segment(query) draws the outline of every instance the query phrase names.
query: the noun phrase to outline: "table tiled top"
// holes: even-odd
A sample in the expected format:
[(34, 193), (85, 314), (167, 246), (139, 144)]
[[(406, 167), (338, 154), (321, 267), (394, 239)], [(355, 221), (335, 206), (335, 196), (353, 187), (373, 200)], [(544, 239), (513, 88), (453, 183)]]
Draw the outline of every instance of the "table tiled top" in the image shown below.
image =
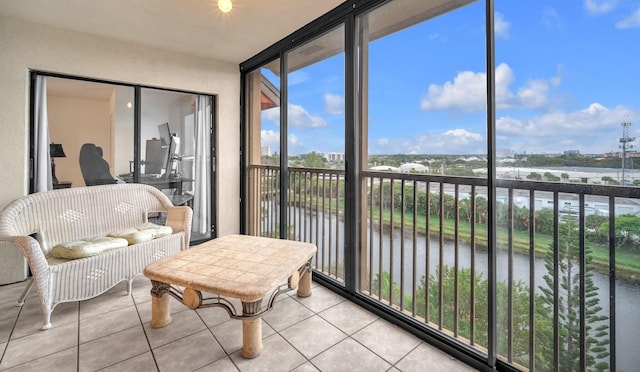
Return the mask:
[(144, 275), (150, 279), (206, 292), (237, 298), (243, 301), (250, 302), (269, 296), (278, 286), (286, 283), (289, 277), (313, 257), (317, 249), (313, 244), (286, 240), (242, 235), (228, 235), (204, 243), (151, 264), (145, 268)]

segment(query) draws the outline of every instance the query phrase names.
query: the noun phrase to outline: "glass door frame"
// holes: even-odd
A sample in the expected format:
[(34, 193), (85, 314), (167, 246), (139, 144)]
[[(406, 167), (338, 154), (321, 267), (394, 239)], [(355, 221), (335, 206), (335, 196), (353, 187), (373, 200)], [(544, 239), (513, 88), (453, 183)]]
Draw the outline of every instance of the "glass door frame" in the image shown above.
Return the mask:
[(129, 87), (133, 89), (133, 152), (133, 175), (134, 183), (140, 183), (140, 172), (141, 156), (140, 151), (141, 111), (141, 89), (150, 89), (187, 94), (208, 96), (211, 107), (210, 113), (211, 117), (209, 159), (211, 164), (210, 173), (210, 194), (211, 202), (209, 207), (211, 212), (210, 238), (190, 241), (192, 245), (200, 243), (217, 237), (216, 202), (216, 153), (215, 142), (217, 131), (216, 113), (217, 109), (217, 96), (213, 94), (145, 85), (69, 75), (38, 70), (30, 70), (29, 124), (29, 165), (29, 193), (33, 193), (35, 189), (34, 175), (35, 163), (35, 117), (36, 107), (35, 103), (36, 87), (36, 78), (40, 76), (73, 80), (124, 87)]

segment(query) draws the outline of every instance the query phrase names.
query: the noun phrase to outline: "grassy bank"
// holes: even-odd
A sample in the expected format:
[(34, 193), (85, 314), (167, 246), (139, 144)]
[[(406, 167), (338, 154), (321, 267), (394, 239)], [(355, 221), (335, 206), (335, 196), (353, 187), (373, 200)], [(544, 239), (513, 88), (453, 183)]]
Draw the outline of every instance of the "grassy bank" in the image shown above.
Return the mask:
[[(616, 254), (616, 277), (632, 281), (640, 281), (640, 252), (617, 249)], [(587, 242), (587, 246), (592, 250), (592, 261), (597, 271), (603, 274), (609, 274), (609, 246)], [(513, 248), (515, 252), (528, 255), (530, 250), (529, 232), (513, 231)], [(535, 253), (537, 257), (543, 257), (551, 246), (553, 238), (550, 234), (535, 233)], [(475, 241), (478, 249), (487, 249), (487, 225), (481, 224), (475, 224)], [(508, 229), (499, 226), (496, 231), (496, 237), (497, 249), (508, 249)], [(465, 221), (459, 221), (458, 238), (470, 244), (471, 240), (471, 225)], [(443, 224), (443, 236), (447, 239), (453, 240), (455, 236), (455, 219), (444, 219)], [(431, 237), (438, 237), (440, 233), (440, 219), (431, 215), (429, 223), (429, 233)], [(426, 234), (426, 218), (422, 216), (417, 216), (416, 224), (418, 232)], [(390, 226), (390, 215), (388, 210), (383, 212), (383, 225)], [(405, 227), (413, 227), (413, 215), (405, 215)], [(401, 224), (399, 216), (394, 216), (394, 228), (400, 228)]]
[[(640, 252), (631, 251), (622, 249), (616, 249), (616, 277), (622, 279), (636, 282), (640, 282)], [(597, 271), (605, 275), (609, 275), (609, 247), (604, 245), (586, 241), (587, 246), (592, 250), (592, 261)], [(530, 248), (529, 233), (522, 231), (513, 231), (513, 248), (515, 252), (528, 255)], [(535, 233), (535, 255), (543, 258), (553, 242), (553, 238), (550, 234)], [(487, 249), (487, 225), (481, 224), (475, 224), (475, 241), (477, 249)], [(496, 231), (496, 237), (497, 249), (508, 249), (508, 229), (499, 226)], [(459, 228), (458, 235), (460, 240), (471, 243), (471, 225), (465, 221), (459, 221)], [(443, 224), (443, 235), (446, 239), (453, 240), (455, 236), (455, 219), (444, 219)], [(438, 237), (440, 233), (440, 219), (430, 215), (429, 222), (429, 236)], [(416, 228), (419, 233), (426, 234), (426, 216), (417, 215)], [(382, 211), (382, 220), (383, 226), (390, 226), (390, 219), (389, 209)], [(413, 214), (407, 213), (404, 218), (405, 226), (410, 229), (413, 225)], [(345, 209), (342, 201), (337, 203), (334, 199), (331, 208), (334, 214), (337, 207), (341, 212)], [(401, 228), (401, 217), (397, 212), (394, 216), (394, 228)], [(315, 200), (311, 200), (308, 207), (315, 211)], [(328, 200), (323, 208), (328, 212), (329, 204)], [(380, 217), (374, 212), (374, 217), (377, 221)]]

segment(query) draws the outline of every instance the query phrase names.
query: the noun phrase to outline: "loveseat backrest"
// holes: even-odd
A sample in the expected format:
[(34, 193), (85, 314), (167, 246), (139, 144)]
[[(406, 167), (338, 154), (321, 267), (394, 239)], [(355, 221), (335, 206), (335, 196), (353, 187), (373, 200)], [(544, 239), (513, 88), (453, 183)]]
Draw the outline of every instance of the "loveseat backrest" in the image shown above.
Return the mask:
[(110, 185), (63, 189), (26, 195), (13, 201), (0, 211), (0, 236), (25, 236), (39, 233), (49, 247), (42, 247), (46, 250), (56, 244), (86, 238), (105, 235), (109, 233), (140, 225), (146, 221), (148, 213), (165, 211), (172, 206), (169, 198), (156, 188), (142, 184), (115, 184)]

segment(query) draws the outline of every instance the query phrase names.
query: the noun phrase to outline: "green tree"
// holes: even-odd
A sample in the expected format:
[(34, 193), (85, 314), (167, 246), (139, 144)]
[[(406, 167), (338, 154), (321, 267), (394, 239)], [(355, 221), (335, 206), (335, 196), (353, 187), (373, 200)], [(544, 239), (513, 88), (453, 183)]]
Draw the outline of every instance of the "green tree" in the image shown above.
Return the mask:
[(476, 176), (472, 169), (469, 169), (464, 167), (456, 166), (458, 167), (449, 168), (445, 170), (445, 175), (459, 176), (476, 177)]
[(553, 234), (554, 221), (553, 210), (546, 208), (544, 209), (540, 209), (535, 212), (535, 229), (537, 233), (549, 234)]
[[(553, 318), (554, 302), (559, 302), (558, 310), (559, 324), (559, 371), (580, 371), (580, 309), (581, 305), (585, 306), (586, 340), (585, 345), (586, 364), (589, 370), (608, 370), (608, 364), (604, 360), (609, 354), (607, 350), (608, 342), (608, 332), (607, 317), (598, 314), (602, 309), (599, 305), (598, 288), (593, 282), (593, 269), (591, 249), (585, 246), (585, 267), (584, 272), (580, 272), (579, 257), (579, 228), (573, 216), (569, 216), (559, 223), (559, 238), (557, 247), (551, 245), (545, 256), (545, 266), (548, 272), (543, 278), (545, 283), (539, 287), (542, 292), (542, 304), (537, 309), (539, 317), (549, 319)], [(536, 354), (536, 365), (543, 370), (553, 370), (553, 331), (549, 329), (541, 329), (537, 334), (542, 341), (537, 344), (539, 348)], [(554, 281), (553, 277), (554, 269), (554, 250), (557, 250), (559, 258), (559, 270), (558, 275), (559, 283), (559, 293), (554, 293)], [(585, 298), (580, 297), (580, 280), (583, 275), (585, 283)]]
[(373, 287), (371, 293), (375, 295), (380, 295), (381, 299), (389, 301), (390, 297), (390, 292), (391, 290), (392, 302), (394, 304), (400, 304), (400, 289), (396, 282), (391, 282), (390, 274), (386, 271), (381, 274), (376, 274), (376, 277), (373, 282), (372, 287)]
[[(633, 215), (627, 214), (618, 216), (615, 219), (615, 229), (616, 245), (621, 248), (634, 251), (640, 250), (640, 217)], [(598, 231), (601, 235), (608, 237), (609, 227), (609, 223), (608, 219), (599, 226)]]
[(538, 181), (542, 180), (542, 175), (536, 172), (530, 172), (532, 173), (528, 174), (526, 178), (530, 180), (534, 180)]
[(555, 182), (560, 181), (560, 177), (556, 176), (550, 172), (546, 172), (545, 171), (544, 176), (548, 181)]
[(307, 168), (326, 168), (327, 162), (325, 158), (320, 154), (315, 152), (316, 151), (314, 151), (302, 156), (303, 158), (303, 166)]
[(263, 155), (261, 158), (261, 163), (264, 165), (269, 165), (278, 166), (280, 161), (280, 156), (279, 156), (276, 151), (272, 156)]
[[(456, 293), (456, 268), (445, 265), (442, 269), (442, 285), (440, 285), (440, 274), (439, 270), (429, 276), (428, 284), (425, 276), (421, 276), (416, 294), (416, 314), (421, 317), (425, 317), (426, 306), (425, 301), (427, 288), (429, 292), (428, 299), (429, 321), (439, 325), (440, 313), (440, 298), (442, 298), (443, 329), (454, 330), (454, 321), (458, 321), (458, 332), (461, 337), (469, 338), (471, 334), (471, 327), (474, 327), (474, 339), (477, 344), (486, 347), (488, 338), (487, 304), (488, 294), (488, 282), (481, 274), (477, 274), (472, 280), (470, 268), (460, 268), (457, 272), (458, 288), (457, 286), (458, 302), (457, 312), (454, 303), (454, 297)], [(512, 282), (512, 307), (513, 321), (512, 334), (513, 356), (516, 361), (524, 365), (528, 365), (529, 339), (529, 287), (521, 281)], [(497, 296), (499, 304), (499, 311), (497, 319), (498, 341), (498, 351), (503, 355), (507, 354), (509, 327), (507, 308), (508, 294), (508, 283), (500, 280), (497, 284)], [(408, 294), (405, 298), (406, 309), (411, 309), (414, 299)], [(473, 280), (475, 301), (471, 297), (471, 284)], [(474, 315), (471, 319), (472, 310)]]
[(615, 180), (609, 176), (604, 176), (600, 179), (607, 184), (612, 185), (619, 185), (619, 182), (616, 180)]
[[(591, 215), (585, 216), (585, 238), (590, 242), (602, 244), (608, 244), (608, 216), (598, 215)], [(607, 223), (607, 227), (603, 229), (601, 225)]]

